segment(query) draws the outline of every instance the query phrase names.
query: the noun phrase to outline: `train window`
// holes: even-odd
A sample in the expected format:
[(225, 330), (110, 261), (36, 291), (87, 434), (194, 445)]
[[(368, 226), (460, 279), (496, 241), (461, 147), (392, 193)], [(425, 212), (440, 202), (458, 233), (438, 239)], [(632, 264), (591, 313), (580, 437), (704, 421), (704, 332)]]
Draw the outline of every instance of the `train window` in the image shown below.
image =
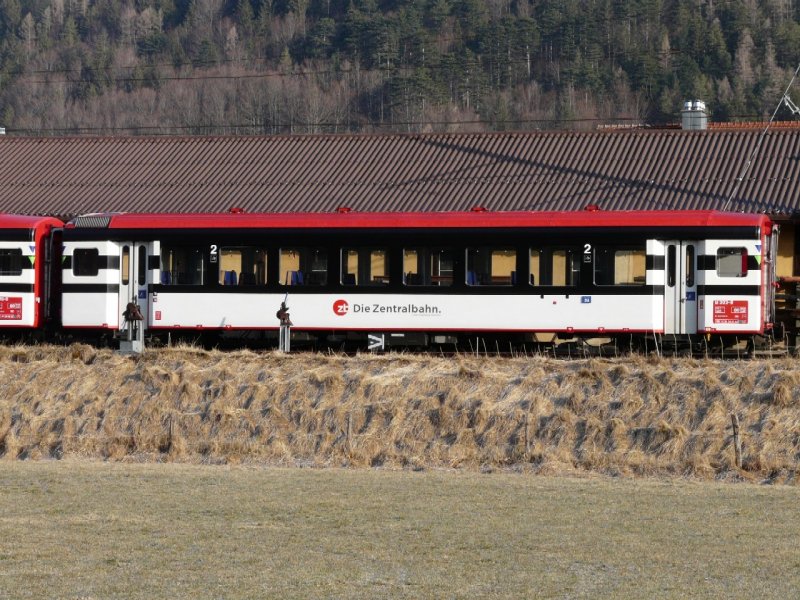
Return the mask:
[(305, 285), (327, 285), (328, 262), (327, 250), (319, 248), (282, 248), (279, 253), (279, 268), (280, 284), (290, 286)]
[(99, 272), (99, 250), (94, 248), (79, 248), (74, 250), (72, 265), (73, 275), (78, 276), (96, 276)]
[(220, 285), (233, 286), (265, 285), (267, 269), (267, 250), (254, 247), (221, 247), (220, 252), (219, 276), (218, 281)]
[(203, 285), (208, 280), (207, 273), (207, 263), (204, 250), (191, 247), (162, 246), (161, 259), (161, 283), (169, 285)]
[(403, 249), (403, 263), (404, 283), (408, 286), (438, 286), (442, 287), (451, 286), (453, 282), (453, 269), (454, 257), (453, 250), (449, 248), (434, 248), (419, 247)]
[(716, 261), (716, 267), (717, 275), (721, 277), (744, 277), (747, 275), (748, 251), (744, 248), (719, 248), (717, 252)]
[(695, 284), (695, 245), (686, 245), (686, 256), (685, 283), (687, 287), (692, 288)]
[(594, 257), (594, 277), (596, 285), (644, 285), (646, 281), (646, 255), (645, 248), (596, 247)]
[(143, 286), (147, 284), (147, 248), (143, 245), (138, 246), (137, 273), (137, 283), (139, 286)]
[(388, 253), (386, 249), (378, 248), (343, 248), (341, 252), (341, 283), (345, 285), (379, 285), (388, 284), (390, 280), (388, 266)]
[(671, 288), (675, 286), (676, 278), (676, 267), (677, 263), (676, 254), (676, 246), (672, 244), (667, 246), (667, 262), (666, 269), (667, 267), (666, 279), (667, 287)]
[(509, 286), (516, 283), (516, 250), (507, 248), (478, 247), (467, 249), (467, 261), (466, 284), (472, 286)]
[(542, 281), (542, 285), (563, 286), (575, 286), (579, 284), (580, 278), (580, 258), (581, 254), (575, 249), (551, 249), (548, 263), (550, 275), (550, 282)]
[(541, 285), (541, 280), (540, 273), (541, 257), (542, 251), (535, 249), (529, 249), (529, 285)]
[(17, 276), (22, 274), (22, 249), (0, 249), (0, 276)]
[(130, 256), (130, 247), (126, 245), (122, 247), (121, 266), (121, 282), (124, 286), (129, 284)]

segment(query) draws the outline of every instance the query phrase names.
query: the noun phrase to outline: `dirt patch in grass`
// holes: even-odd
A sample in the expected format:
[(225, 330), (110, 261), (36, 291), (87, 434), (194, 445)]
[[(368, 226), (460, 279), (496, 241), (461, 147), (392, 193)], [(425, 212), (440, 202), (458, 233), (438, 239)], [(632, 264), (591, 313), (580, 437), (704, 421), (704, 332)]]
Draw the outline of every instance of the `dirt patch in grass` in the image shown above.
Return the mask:
[[(561, 361), (547, 358), (438, 357), (410, 355), (354, 356), (205, 351), (187, 347), (150, 351), (141, 358), (125, 358), (110, 351), (78, 345), (67, 347), (0, 347), (0, 455), (4, 460), (81, 457), (113, 461), (129, 461), (405, 468), (515, 469), (550, 474), (596, 472), (620, 476), (665, 475), (795, 483), (800, 453), (800, 371), (793, 360), (722, 361), (636, 357)], [(741, 424), (742, 466), (735, 465), (730, 415), (736, 414)]]

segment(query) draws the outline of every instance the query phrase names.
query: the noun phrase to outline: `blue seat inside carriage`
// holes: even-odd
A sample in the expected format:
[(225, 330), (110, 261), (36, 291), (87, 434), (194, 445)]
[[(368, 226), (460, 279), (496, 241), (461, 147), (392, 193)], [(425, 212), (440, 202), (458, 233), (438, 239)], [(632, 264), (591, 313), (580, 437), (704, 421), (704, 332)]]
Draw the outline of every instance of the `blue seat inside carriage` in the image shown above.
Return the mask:
[(473, 271), (467, 271), (467, 285), (473, 286), (478, 284), (477, 274)]
[(167, 285), (171, 284), (171, 273), (168, 271), (162, 271), (161, 274), (160, 278), (161, 280), (161, 284), (163, 284)]
[(304, 279), (302, 271), (290, 271), (290, 285), (295, 286), (304, 284)]
[(235, 271), (232, 270), (224, 272), (224, 278), (223, 283), (227, 286), (233, 286), (237, 285), (237, 275)]

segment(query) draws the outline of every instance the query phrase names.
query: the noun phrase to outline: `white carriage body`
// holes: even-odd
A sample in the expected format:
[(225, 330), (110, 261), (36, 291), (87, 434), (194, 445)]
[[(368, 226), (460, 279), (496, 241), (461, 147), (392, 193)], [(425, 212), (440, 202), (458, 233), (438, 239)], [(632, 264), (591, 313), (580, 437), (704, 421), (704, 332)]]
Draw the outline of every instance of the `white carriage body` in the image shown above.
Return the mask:
[[(763, 333), (771, 325), (770, 294), (775, 230), (764, 216), (690, 211), (657, 215), (653, 213), (603, 213), (600, 224), (559, 212), (550, 222), (532, 212), (481, 225), (480, 216), (453, 219), (440, 215), (403, 217), (378, 215), (371, 226), (368, 217), (255, 215), (250, 222), (241, 215), (122, 215), (109, 217), (106, 227), (65, 228), (63, 316), (64, 327), (120, 329), (125, 325), (121, 315), (128, 302), (140, 304), (147, 330), (278, 330), (277, 311), (282, 301), (288, 303), (294, 330), (317, 331), (572, 333), (605, 335), (626, 333), (684, 335)], [(406, 280), (407, 246), (434, 245), (439, 236), (453, 249), (448, 287), (410, 285)], [(383, 260), (393, 268), (383, 267), (383, 285), (344, 285), (348, 263), (359, 250), (346, 251), (347, 246), (380, 246), (386, 238)], [(641, 273), (635, 280), (599, 284), (600, 246), (616, 260), (613, 249), (633, 247), (626, 230), (636, 231)], [(511, 267), (504, 272), (503, 284), (473, 285), (470, 269), (472, 236), (480, 239), (475, 246), (505, 248)], [(545, 244), (574, 248), (573, 274), (581, 284), (566, 284), (541, 268), (532, 248), (544, 234)], [(290, 283), (290, 272), (272, 265), (283, 258), (282, 247), (305, 247), (325, 244), (325, 266)], [(244, 286), (245, 271), (224, 271), (219, 251), (225, 247), (259, 246), (262, 285)], [(76, 253), (96, 252), (97, 268), (75, 271)], [(180, 260), (198, 260), (196, 272), (181, 271)], [(323, 285), (308, 285), (313, 276), (322, 277)], [(669, 215), (675, 215), (676, 225), (670, 224)]]

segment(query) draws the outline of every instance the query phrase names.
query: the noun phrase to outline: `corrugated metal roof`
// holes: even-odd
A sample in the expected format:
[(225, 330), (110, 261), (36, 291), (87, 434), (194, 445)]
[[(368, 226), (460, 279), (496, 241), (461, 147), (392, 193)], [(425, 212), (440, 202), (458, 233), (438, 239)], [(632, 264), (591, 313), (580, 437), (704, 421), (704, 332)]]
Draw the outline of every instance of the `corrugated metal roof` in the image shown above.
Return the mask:
[[(97, 212), (225, 212), (236, 206), (248, 212), (328, 212), (345, 205), (357, 211), (430, 211), (467, 210), (478, 204), (492, 210), (579, 210), (592, 203), (607, 209), (724, 209), (745, 164), (758, 145), (762, 130), (722, 128), (707, 131), (635, 130), (592, 132), (332, 136), (37, 138), (0, 137), (0, 211), (27, 214), (53, 214), (65, 216)], [(800, 128), (781, 128), (768, 130), (750, 170), (728, 208), (750, 212), (790, 213), (800, 208)]]

